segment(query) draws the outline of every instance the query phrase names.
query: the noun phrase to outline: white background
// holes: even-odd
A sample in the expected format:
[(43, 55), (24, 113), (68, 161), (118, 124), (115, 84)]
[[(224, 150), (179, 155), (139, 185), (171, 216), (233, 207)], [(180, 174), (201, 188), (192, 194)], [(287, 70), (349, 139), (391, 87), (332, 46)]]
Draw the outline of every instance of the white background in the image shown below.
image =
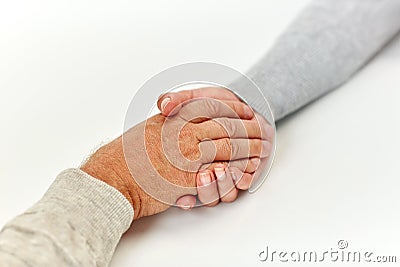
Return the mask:
[[(225, 64), (244, 72), (263, 54), (307, 1), (227, 1), (101, 1), (2, 1), (0, 8), (0, 226), (21, 212), (40, 198), (57, 174), (64, 169), (77, 166), (98, 145), (117, 136), (122, 130), (125, 111), (136, 90), (153, 75), (172, 65), (193, 61), (210, 61)], [(350, 250), (371, 251), (381, 255), (397, 255), (400, 262), (399, 246), (400, 174), (399, 166), (400, 136), (399, 116), (400, 112), (400, 40), (397, 40), (346, 85), (279, 124), (277, 158), (267, 181), (255, 195), (243, 193), (235, 203), (185, 212), (173, 208), (164, 214), (136, 221), (117, 249), (111, 266), (243, 266), (272, 265), (258, 261), (258, 253), (267, 245), (274, 250), (331, 250), (341, 238), (348, 241)]]

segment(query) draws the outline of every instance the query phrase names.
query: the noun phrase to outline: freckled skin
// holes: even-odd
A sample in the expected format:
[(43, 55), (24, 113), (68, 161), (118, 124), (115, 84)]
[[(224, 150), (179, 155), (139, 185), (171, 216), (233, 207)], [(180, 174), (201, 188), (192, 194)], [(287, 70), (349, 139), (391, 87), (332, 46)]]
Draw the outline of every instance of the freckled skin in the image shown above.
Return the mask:
[[(196, 124), (191, 122), (183, 122), (180, 118), (168, 120), (160, 114), (150, 118), (145, 122), (140, 123), (112, 142), (99, 149), (81, 168), (85, 172), (109, 184), (119, 190), (131, 203), (135, 211), (135, 219), (159, 213), (171, 207), (157, 200), (161, 199), (166, 203), (173, 204), (183, 195), (197, 195), (196, 184), (197, 171), (207, 162), (198, 161), (189, 168), (181, 168), (175, 165), (166, 157), (165, 152), (171, 146), (172, 151), (180, 151), (184, 160), (192, 164), (189, 160), (199, 160), (201, 153), (210, 154), (215, 151), (200, 151), (198, 129), (202, 129), (203, 134), (221, 132), (221, 126), (215, 123)], [(175, 132), (167, 132), (167, 142), (163, 143), (162, 134), (164, 125), (169, 125)], [(223, 160), (230, 160), (230, 151), (221, 147), (221, 153), (218, 153)], [(172, 184), (183, 188), (172, 189), (164, 184), (165, 180)], [(150, 196), (146, 193), (148, 188), (152, 189), (157, 188), (152, 192), (158, 194)], [(174, 134), (178, 135), (178, 145), (174, 146)], [(161, 177), (162, 181), (155, 179)]]
[[(172, 116), (166, 117), (160, 114), (156, 115), (133, 127), (121, 136), (110, 143), (100, 148), (81, 168), (86, 173), (105, 182), (119, 190), (128, 200), (132, 205), (135, 211), (135, 219), (160, 213), (176, 203), (192, 203), (188, 206), (193, 206), (195, 202), (195, 196), (198, 192), (200, 201), (207, 199), (217, 199), (208, 206), (216, 205), (219, 201), (219, 193), (232, 191), (233, 193), (221, 197), (221, 201), (228, 202), (234, 201), (237, 196), (237, 189), (244, 189), (249, 187), (252, 177), (251, 173), (245, 173), (246, 169), (253, 169), (257, 168), (246, 163), (249, 157), (260, 157), (262, 143), (265, 134), (258, 130), (259, 126), (253, 113), (246, 112), (245, 104), (238, 100), (232, 101), (233, 95), (223, 94), (230, 100), (222, 101), (215, 101), (208, 98), (192, 101), (184, 105)], [(213, 170), (217, 163), (222, 163), (228, 179), (216, 180), (214, 173), (210, 172), (211, 180), (216, 182), (211, 186), (201, 188), (198, 171)], [(235, 182), (231, 171), (224, 167), (229, 160), (241, 168), (237, 176), (247, 178)], [(183, 196), (187, 201), (177, 201)], [(206, 91), (215, 95), (215, 91)]]

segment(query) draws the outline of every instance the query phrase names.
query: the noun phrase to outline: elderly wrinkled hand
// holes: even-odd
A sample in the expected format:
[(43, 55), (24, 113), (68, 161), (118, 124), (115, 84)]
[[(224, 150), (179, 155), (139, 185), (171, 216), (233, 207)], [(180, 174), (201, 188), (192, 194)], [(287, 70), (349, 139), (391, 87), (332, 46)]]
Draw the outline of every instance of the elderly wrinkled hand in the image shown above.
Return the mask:
[[(115, 140), (99, 149), (81, 168), (85, 172), (117, 188), (131, 203), (135, 211), (135, 219), (159, 213), (167, 209), (177, 201), (179, 197), (198, 194), (196, 189), (199, 184), (213, 180), (213, 174), (208, 170), (219, 167), (218, 162), (225, 162), (234, 161), (236, 166), (248, 166), (247, 162), (249, 158), (266, 158), (270, 149), (270, 143), (266, 141), (267, 131), (260, 128), (251, 109), (245, 104), (237, 101), (202, 98), (189, 101), (174, 111), (174, 115), (166, 117), (160, 114), (152, 117), (135, 126)], [(210, 191), (206, 190), (204, 194), (199, 195), (204, 204), (212, 205), (215, 200), (203, 197)], [(220, 186), (220, 190), (230, 191), (228, 183), (225, 189)]]

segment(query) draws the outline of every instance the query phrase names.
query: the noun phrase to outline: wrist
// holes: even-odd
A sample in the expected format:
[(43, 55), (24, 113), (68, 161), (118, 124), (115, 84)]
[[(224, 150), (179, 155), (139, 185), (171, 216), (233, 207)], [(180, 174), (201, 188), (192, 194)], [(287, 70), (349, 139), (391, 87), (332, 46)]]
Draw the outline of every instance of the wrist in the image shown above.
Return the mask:
[(80, 169), (94, 178), (95, 178), (102, 181), (118, 190), (130, 203), (133, 207), (133, 201), (131, 195), (128, 191), (126, 187), (121, 180), (120, 176), (115, 173), (115, 171), (109, 169), (103, 165), (99, 164), (100, 163), (97, 163), (93, 164), (86, 164), (80, 167)]
[(91, 176), (102, 181), (118, 190), (131, 204), (135, 212), (135, 219), (139, 215), (140, 209), (140, 197), (138, 197), (137, 186), (126, 164), (122, 151), (121, 138), (119, 138), (112, 142), (102, 147), (91, 156), (88, 161), (81, 166), (80, 169)]

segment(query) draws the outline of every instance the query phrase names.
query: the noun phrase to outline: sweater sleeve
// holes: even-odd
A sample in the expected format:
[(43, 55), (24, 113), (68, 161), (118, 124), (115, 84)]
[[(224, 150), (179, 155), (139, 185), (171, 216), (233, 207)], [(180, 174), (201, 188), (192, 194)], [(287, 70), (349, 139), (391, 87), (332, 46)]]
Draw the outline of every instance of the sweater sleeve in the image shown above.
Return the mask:
[(117, 190), (101, 181), (94, 178), (78, 169), (69, 169), (59, 175), (40, 201), (25, 212), (6, 224), (0, 233), (0, 266), (11, 267), (26, 266), (108, 266), (117, 245), (122, 235), (129, 227), (133, 219), (133, 210), (131, 205), (125, 197)]
[[(269, 102), (274, 118), (278, 120), (293, 112), (344, 83), (361, 68), (395, 36), (400, 31), (400, 0), (313, 0), (297, 17), (284, 33), (280, 36), (270, 51), (246, 74), (260, 89)], [(246, 80), (242, 79), (234, 83), (230, 88), (255, 109), (266, 117), (269, 117), (269, 111), (259, 93), (250, 90)]]

